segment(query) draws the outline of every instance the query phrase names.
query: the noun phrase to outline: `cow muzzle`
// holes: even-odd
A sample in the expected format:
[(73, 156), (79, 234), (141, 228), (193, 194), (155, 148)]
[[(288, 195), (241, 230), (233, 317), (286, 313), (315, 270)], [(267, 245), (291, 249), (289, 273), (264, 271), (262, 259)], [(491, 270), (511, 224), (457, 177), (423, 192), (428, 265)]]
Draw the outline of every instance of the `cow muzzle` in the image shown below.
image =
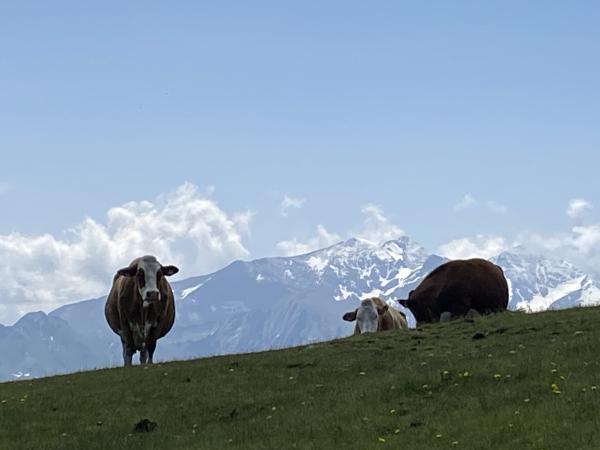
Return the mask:
[(156, 303), (160, 301), (160, 292), (156, 291), (147, 291), (145, 295), (143, 303), (144, 307), (146, 307), (153, 303)]

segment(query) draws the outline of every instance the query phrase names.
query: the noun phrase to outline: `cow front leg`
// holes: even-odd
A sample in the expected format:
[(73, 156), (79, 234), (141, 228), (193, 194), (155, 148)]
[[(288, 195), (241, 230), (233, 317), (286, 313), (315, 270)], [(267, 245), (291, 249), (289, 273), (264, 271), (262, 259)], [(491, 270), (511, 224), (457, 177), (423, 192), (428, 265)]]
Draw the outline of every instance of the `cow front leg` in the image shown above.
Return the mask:
[(156, 347), (156, 341), (157, 340), (153, 339), (147, 344), (148, 358), (148, 363), (151, 364), (153, 363), (153, 357)]
[(472, 308), (466, 313), (465, 318), (468, 320), (472, 320), (479, 316), (480, 316), (479, 312), (476, 310)]
[(132, 364), (132, 358), (134, 353), (135, 353), (133, 349), (129, 346), (128, 346), (126, 342), (123, 341), (122, 344), (123, 350), (123, 354), (124, 366), (131, 366)]
[(140, 363), (143, 365), (147, 364), (149, 359), (149, 353), (145, 343), (142, 344), (142, 348), (140, 351)]

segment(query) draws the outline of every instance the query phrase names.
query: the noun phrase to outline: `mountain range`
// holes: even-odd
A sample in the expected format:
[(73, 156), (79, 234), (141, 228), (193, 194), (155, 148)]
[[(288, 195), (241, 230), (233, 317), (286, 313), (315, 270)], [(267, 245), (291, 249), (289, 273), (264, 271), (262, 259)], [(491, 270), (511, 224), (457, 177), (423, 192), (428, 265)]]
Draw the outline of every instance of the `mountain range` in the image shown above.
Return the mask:
[[(237, 261), (212, 274), (190, 278), (172, 283), (176, 299), (177, 315), (176, 324), (170, 333), (158, 342), (156, 360), (186, 359), (212, 355), (246, 352), (286, 347), (341, 337), (352, 334), (353, 325), (341, 320), (343, 313), (356, 307), (362, 297), (380, 296), (396, 307), (402, 309), (393, 299), (406, 297), (430, 271), (448, 260), (430, 253), (406, 236), (395, 240), (377, 244), (361, 239), (350, 239), (330, 247), (299, 256), (265, 258), (247, 262)], [(105, 296), (60, 307), (48, 314), (40, 312), (26, 314), (12, 326), (0, 326), (0, 381), (13, 380), (120, 365), (122, 361), (120, 340), (107, 326), (103, 312)], [(600, 284), (595, 278), (565, 261), (559, 261), (528, 253), (520, 248), (496, 256), (491, 260), (503, 268), (510, 287), (509, 309), (530, 312), (600, 304)], [(408, 311), (409, 323), (415, 325)]]

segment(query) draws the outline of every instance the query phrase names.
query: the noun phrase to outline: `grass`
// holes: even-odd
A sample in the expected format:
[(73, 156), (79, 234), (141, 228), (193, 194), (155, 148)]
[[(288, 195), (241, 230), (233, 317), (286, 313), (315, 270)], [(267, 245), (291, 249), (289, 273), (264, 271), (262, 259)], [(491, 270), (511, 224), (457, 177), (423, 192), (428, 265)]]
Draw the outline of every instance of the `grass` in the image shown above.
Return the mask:
[[(479, 318), (472, 322), (459, 321), (425, 326), (416, 330), (365, 335), (291, 349), (244, 355), (237, 355), (124, 369), (111, 369), (29, 381), (0, 384), (0, 449), (372, 449), (600, 449), (600, 326), (600, 307), (533, 314), (507, 313)], [(152, 433), (134, 433), (135, 424), (146, 417), (159, 425)]]

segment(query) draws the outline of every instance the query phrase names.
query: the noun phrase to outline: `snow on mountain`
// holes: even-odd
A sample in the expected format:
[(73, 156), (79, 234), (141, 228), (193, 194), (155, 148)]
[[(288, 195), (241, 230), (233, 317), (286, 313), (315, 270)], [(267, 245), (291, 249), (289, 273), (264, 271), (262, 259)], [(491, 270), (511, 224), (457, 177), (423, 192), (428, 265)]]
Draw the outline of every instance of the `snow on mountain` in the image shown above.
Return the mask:
[[(436, 255), (430, 255), (419, 245), (406, 237), (378, 245), (362, 239), (353, 239), (304, 255), (289, 257), (264, 258), (248, 262), (237, 261), (217, 272), (172, 283), (177, 305), (176, 323), (169, 335), (159, 341), (156, 354), (158, 360), (184, 359), (219, 354), (245, 352), (285, 347), (350, 335), (354, 325), (341, 320), (342, 314), (356, 307), (361, 298), (380, 295), (392, 305), (401, 309), (393, 299), (406, 297), (427, 274), (448, 260)], [(103, 312), (105, 297), (62, 306), (48, 315), (41, 313), (28, 314), (12, 327), (0, 327), (0, 380), (11, 380), (121, 364), (121, 347), (119, 339), (106, 325)], [(510, 308), (531, 311), (595, 304), (600, 301), (600, 291), (595, 280), (568, 263), (554, 261), (520, 252), (502, 254), (492, 260), (503, 267), (511, 288)]]
[(579, 306), (590, 306), (600, 303), (600, 289), (597, 281), (577, 268), (569, 262), (550, 259), (542, 256), (527, 254), (521, 248), (513, 252), (505, 252), (491, 260), (502, 267), (509, 282), (510, 294), (509, 309), (531, 312), (537, 312), (550, 309), (561, 309)]

